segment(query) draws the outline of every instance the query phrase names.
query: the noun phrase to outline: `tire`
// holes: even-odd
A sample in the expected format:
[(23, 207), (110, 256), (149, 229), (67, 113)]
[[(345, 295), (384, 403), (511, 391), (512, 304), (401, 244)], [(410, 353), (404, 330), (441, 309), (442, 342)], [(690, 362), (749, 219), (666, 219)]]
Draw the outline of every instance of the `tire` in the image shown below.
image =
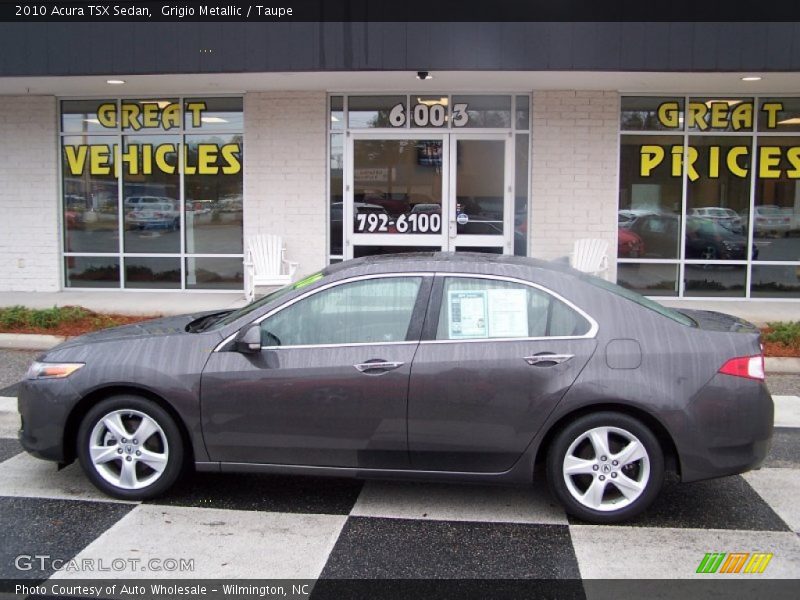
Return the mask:
[[(82, 467), (89, 480), (100, 490), (113, 497), (126, 500), (143, 500), (159, 496), (175, 483), (181, 472), (184, 459), (184, 450), (182, 436), (173, 418), (162, 408), (150, 400), (134, 395), (117, 395), (103, 400), (90, 409), (81, 422), (77, 436), (77, 456)], [(142, 424), (146, 425), (145, 440), (135, 436)]]
[[(663, 452), (657, 439), (649, 429), (636, 419), (620, 413), (610, 412), (599, 412), (581, 417), (564, 427), (556, 436), (548, 449), (547, 462), (547, 476), (551, 491), (569, 514), (589, 523), (606, 524), (623, 522), (641, 513), (655, 500), (661, 489), (664, 478), (664, 463)], [(617, 459), (633, 452), (633, 460)], [(569, 467), (571, 474), (565, 473)]]

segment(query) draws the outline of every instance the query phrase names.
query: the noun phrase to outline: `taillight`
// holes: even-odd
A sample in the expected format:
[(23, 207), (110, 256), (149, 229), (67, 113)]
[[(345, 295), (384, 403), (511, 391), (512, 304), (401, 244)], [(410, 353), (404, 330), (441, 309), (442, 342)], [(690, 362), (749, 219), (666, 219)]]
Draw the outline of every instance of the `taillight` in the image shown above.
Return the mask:
[(737, 357), (729, 360), (719, 369), (719, 373), (762, 381), (765, 379), (764, 359), (763, 355)]

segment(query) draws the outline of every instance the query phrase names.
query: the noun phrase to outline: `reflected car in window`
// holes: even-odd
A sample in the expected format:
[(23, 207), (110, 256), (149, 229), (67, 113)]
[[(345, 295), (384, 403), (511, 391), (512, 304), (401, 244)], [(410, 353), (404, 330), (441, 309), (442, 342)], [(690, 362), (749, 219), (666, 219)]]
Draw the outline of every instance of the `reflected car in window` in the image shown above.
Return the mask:
[[(710, 260), (746, 260), (748, 242), (746, 236), (736, 233), (712, 220), (698, 217), (687, 217), (686, 228), (686, 258)], [(753, 246), (753, 259), (758, 258), (758, 248)]]
[(645, 252), (645, 248), (643, 240), (635, 233), (625, 228), (620, 227), (618, 231), (618, 257), (623, 258), (638, 258), (644, 256)]
[(20, 441), (28, 453), (63, 464), (78, 459), (91, 483), (113, 497), (136, 501), (166, 493), (188, 465), (200, 471), (305, 474), (533, 485), (542, 469), (554, 494), (570, 514), (593, 523), (616, 523), (645, 511), (659, 493), (667, 471), (686, 482), (736, 474), (759, 466), (768, 452), (773, 428), (773, 405), (764, 378), (759, 329), (743, 321), (717, 312), (668, 309), (631, 291), (555, 263), (498, 255), (439, 252), (362, 258), (333, 265), (241, 308), (160, 319), (73, 338), (36, 358), (19, 389)]
[(730, 208), (714, 207), (691, 208), (686, 215), (700, 217), (712, 220), (735, 233), (744, 234), (746, 231), (743, 224), (743, 220), (737, 212)]

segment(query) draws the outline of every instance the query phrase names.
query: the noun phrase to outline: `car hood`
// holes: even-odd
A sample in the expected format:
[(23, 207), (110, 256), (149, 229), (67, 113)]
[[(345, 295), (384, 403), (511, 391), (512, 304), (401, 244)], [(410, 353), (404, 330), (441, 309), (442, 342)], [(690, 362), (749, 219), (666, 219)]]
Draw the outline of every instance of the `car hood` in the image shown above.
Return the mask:
[(186, 325), (199, 318), (220, 312), (215, 310), (149, 320), (134, 324), (106, 329), (71, 338), (53, 349), (62, 349), (67, 347), (134, 338), (163, 336), (186, 333)]

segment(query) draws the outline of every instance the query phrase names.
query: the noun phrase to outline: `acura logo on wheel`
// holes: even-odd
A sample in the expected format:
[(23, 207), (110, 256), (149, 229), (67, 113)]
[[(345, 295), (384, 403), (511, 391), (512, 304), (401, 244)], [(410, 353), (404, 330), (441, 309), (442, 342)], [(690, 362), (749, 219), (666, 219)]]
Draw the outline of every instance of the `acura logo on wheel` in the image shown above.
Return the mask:
[(611, 471), (611, 467), (608, 465), (606, 464), (602, 466), (602, 470), (604, 473), (608, 473)]

